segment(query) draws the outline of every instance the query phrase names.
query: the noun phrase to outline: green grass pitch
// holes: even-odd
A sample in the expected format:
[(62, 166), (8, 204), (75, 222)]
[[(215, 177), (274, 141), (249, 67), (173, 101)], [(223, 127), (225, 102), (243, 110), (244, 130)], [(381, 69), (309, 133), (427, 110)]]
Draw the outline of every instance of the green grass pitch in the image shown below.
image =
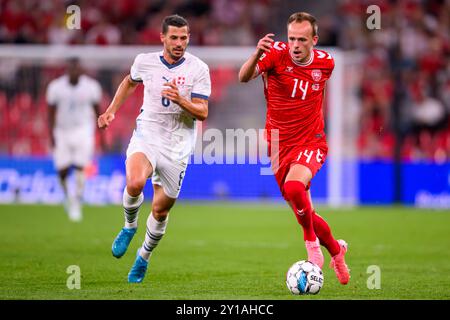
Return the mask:
[[(172, 210), (166, 234), (153, 254), (147, 275), (142, 284), (128, 284), (126, 279), (137, 249), (143, 241), (146, 220), (150, 204), (146, 203), (141, 211), (139, 229), (126, 254), (120, 260), (111, 256), (111, 243), (124, 222), (120, 206), (96, 207), (85, 207), (83, 221), (78, 224), (69, 222), (61, 206), (13, 205), (0, 207), (0, 299), (209, 299), (213, 300), (246, 299), (255, 300), (280, 299), (450, 299), (450, 212), (407, 208), (378, 207), (332, 210), (324, 207), (317, 210), (330, 224), (336, 237), (345, 239), (349, 244), (347, 259), (351, 272), (350, 284), (341, 286), (328, 265), (330, 259), (325, 249), (324, 286), (317, 296), (295, 296), (290, 294), (285, 285), (285, 273), (291, 264), (306, 257), (302, 233), (293, 215), (286, 205), (235, 203), (196, 203), (179, 202)], [(68, 289), (66, 283), (69, 276), (66, 272), (69, 265), (78, 265), (81, 271), (81, 289)], [(379, 266), (381, 273), (381, 289), (368, 289), (367, 283), (371, 274), (366, 271), (373, 265)]]

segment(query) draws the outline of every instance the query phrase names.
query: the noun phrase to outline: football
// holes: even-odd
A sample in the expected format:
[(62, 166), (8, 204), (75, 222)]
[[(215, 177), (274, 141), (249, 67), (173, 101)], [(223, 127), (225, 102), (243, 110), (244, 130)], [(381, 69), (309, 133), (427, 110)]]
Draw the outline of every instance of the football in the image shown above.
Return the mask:
[(307, 294), (318, 294), (323, 285), (324, 277), (321, 268), (315, 264), (309, 261), (303, 260), (296, 262), (291, 266), (287, 272), (286, 277), (286, 282), (287, 286), (291, 293), (298, 295)]

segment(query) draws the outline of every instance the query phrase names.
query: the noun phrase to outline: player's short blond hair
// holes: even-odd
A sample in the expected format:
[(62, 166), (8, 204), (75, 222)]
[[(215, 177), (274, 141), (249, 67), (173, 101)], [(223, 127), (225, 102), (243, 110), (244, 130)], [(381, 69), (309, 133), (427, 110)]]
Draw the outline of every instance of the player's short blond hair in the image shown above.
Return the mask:
[(307, 21), (311, 24), (313, 32), (313, 36), (317, 36), (318, 34), (318, 27), (316, 18), (310, 14), (306, 12), (296, 12), (289, 17), (287, 24), (288, 25), (295, 22), (300, 22)]

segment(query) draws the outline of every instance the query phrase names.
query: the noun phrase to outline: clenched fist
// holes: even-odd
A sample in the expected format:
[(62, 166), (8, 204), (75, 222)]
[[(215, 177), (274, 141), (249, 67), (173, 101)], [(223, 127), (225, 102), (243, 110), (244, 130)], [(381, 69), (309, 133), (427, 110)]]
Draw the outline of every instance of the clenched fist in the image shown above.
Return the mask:
[(114, 114), (109, 112), (105, 112), (98, 117), (98, 127), (101, 129), (106, 129), (111, 123), (114, 119), (115, 118)]

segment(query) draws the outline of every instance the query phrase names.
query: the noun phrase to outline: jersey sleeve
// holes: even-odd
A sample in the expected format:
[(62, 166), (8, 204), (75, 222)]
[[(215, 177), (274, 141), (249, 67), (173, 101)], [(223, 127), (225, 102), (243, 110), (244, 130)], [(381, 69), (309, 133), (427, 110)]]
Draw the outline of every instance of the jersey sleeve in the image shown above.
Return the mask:
[(211, 82), (209, 69), (207, 65), (204, 65), (198, 75), (194, 82), (191, 95), (191, 98), (199, 98), (203, 99), (208, 100), (211, 93)]
[(334, 68), (335, 64), (333, 56), (328, 52), (327, 51), (315, 49), (315, 59), (320, 63), (320, 67), (324, 73), (326, 79), (330, 78)]
[(52, 106), (56, 105), (57, 101), (57, 89), (55, 83), (56, 82), (51, 82), (48, 86), (46, 92), (46, 100), (48, 105)]
[(143, 56), (143, 54), (138, 54), (140, 55), (137, 55), (131, 67), (130, 72), (130, 76), (133, 81), (138, 82), (143, 82), (141, 74), (141, 70), (140, 63)]
[(331, 73), (333, 72), (335, 66), (335, 62), (333, 57), (332, 57), (330, 62), (329, 65), (329, 69), (330, 75), (331, 77)]
[(331, 76), (335, 65), (334, 60), (334, 59), (328, 52), (328, 58), (326, 60), (326, 70), (325, 74), (327, 79), (329, 79)]
[(267, 53), (263, 53), (261, 57), (259, 59), (257, 63), (257, 66), (258, 74), (269, 71), (270, 70), (274, 67), (274, 61), (273, 57), (274, 55), (271, 50), (271, 52)]

